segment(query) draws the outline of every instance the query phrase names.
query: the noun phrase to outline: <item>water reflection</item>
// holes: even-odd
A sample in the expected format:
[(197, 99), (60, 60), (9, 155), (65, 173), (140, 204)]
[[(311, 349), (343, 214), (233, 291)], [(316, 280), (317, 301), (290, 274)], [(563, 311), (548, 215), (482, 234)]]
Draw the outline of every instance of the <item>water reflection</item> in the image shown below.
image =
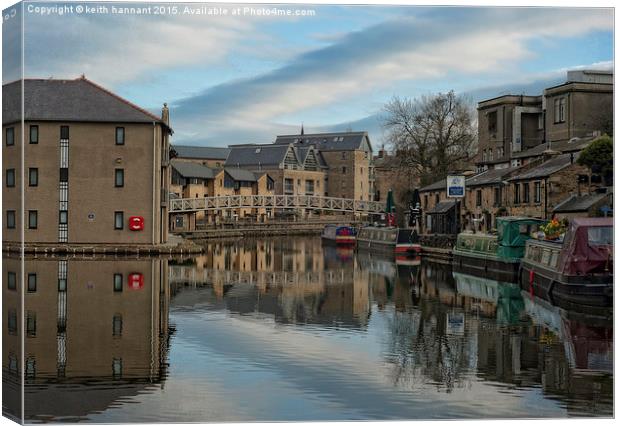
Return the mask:
[[(560, 309), (521, 292), (518, 286), (455, 273), (443, 265), (414, 262), (402, 265), (388, 258), (322, 245), (318, 238), (250, 240), (209, 244), (204, 256), (178, 261), (148, 260), (122, 261), (66, 260), (66, 291), (62, 292), (62, 260), (28, 260), (24, 269), (37, 274), (37, 291), (25, 294), (27, 337), (35, 317), (36, 335), (26, 338), (26, 418), (33, 420), (87, 420), (100, 422), (392, 419), (611, 416), (613, 392), (612, 321), (605, 315), (584, 315)], [(22, 329), (8, 315), (4, 323), (3, 386), (16, 386), (15, 359), (22, 360), (18, 342)], [(20, 316), (17, 292), (4, 286), (4, 307)], [(20, 271), (17, 259), (5, 259), (5, 271)], [(123, 275), (122, 291), (116, 291), (115, 273)], [(136, 273), (142, 274), (144, 285), (138, 280), (126, 281)]]
[[(3, 286), (3, 308), (8, 314), (8, 323), (3, 334), (3, 384), (12, 388), (10, 393), (19, 395), (14, 388), (15, 379), (20, 380), (22, 368), (25, 380), (24, 415), (27, 420), (44, 420), (73, 421), (85, 419), (90, 413), (105, 410), (121, 399), (135, 395), (164, 380), (166, 367), (165, 359), (168, 336), (168, 307), (169, 301), (167, 261), (154, 259), (125, 261), (113, 260), (43, 259), (26, 259), (24, 263), (24, 331), (21, 321), (21, 260), (16, 258), (5, 258), (2, 263), (5, 274), (16, 274), (16, 287)], [(21, 418), (21, 407), (10, 400), (3, 405), (4, 411)], [(24, 341), (24, 353), (20, 344), (22, 337)]]

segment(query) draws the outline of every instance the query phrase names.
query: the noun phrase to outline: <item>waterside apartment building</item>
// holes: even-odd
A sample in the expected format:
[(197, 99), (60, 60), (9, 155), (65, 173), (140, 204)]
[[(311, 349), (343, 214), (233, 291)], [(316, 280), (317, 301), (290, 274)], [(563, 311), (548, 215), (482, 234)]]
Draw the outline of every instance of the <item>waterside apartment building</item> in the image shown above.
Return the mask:
[[(25, 244), (77, 244), (156, 245), (167, 242), (168, 189), (169, 183), (169, 137), (171, 133), (168, 109), (164, 103), (161, 116), (154, 115), (85, 78), (81, 77), (73, 80), (39, 79), (20, 80), (3, 86), (3, 213), (4, 217), (3, 242), (21, 243), (22, 227)], [(24, 195), (22, 210), (22, 190)]]

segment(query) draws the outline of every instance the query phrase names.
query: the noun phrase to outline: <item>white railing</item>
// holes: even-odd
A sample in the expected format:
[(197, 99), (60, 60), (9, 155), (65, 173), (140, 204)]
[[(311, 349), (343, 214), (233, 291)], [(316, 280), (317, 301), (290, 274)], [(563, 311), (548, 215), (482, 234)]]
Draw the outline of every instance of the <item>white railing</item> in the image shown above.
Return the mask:
[(303, 284), (312, 283), (329, 285), (338, 284), (352, 283), (354, 278), (354, 269), (342, 270), (306, 271), (240, 271), (205, 269), (197, 270), (193, 267), (177, 265), (171, 265), (169, 269), (169, 279), (171, 283), (179, 283), (202, 284), (210, 285), (217, 284), (242, 284), (280, 286), (292, 284)]
[(384, 209), (384, 204), (376, 201), (368, 201), (321, 196), (299, 195), (233, 195), (229, 196), (170, 199), (169, 213), (205, 211), (214, 211), (243, 208), (292, 209), (308, 209), (350, 212), (371, 213), (381, 213)]

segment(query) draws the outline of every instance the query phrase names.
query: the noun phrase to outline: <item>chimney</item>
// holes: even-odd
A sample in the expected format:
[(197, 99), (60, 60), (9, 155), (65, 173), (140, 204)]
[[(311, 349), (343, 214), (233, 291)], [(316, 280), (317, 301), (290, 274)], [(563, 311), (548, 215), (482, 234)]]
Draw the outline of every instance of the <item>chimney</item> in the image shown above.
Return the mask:
[(162, 121), (168, 126), (169, 126), (169, 110), (167, 106), (167, 103), (164, 103), (163, 105), (161, 117)]

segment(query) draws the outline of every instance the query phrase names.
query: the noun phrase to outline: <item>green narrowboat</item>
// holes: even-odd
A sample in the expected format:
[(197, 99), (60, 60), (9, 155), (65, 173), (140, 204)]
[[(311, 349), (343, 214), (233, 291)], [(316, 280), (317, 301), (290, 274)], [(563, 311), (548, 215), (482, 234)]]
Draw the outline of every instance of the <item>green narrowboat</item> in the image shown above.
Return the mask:
[(490, 234), (465, 232), (458, 235), (456, 244), (453, 250), (453, 267), (457, 271), (479, 276), (499, 281), (514, 283), (518, 281), (518, 273), (521, 260), (524, 255), (525, 243), (546, 221), (527, 217), (500, 217), (496, 219), (497, 225), (497, 233)]

